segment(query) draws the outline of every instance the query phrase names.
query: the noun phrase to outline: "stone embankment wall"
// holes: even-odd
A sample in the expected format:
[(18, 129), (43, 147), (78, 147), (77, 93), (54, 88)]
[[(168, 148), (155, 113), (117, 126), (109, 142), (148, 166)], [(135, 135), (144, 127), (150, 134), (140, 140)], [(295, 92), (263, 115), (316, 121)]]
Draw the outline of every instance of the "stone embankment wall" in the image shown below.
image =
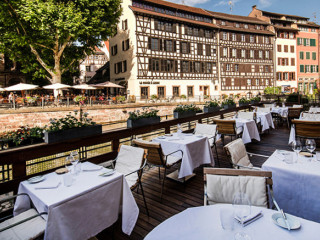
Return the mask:
[[(17, 129), (21, 126), (26, 126), (33, 127), (37, 126), (42, 127), (49, 124), (49, 120), (52, 118), (56, 118), (56, 119), (64, 117), (71, 111), (73, 115), (73, 110), (79, 110), (79, 107), (72, 107), (68, 108), (63, 108), (43, 109), (37, 108), (21, 109), (9, 111), (0, 111), (0, 132), (8, 131)], [(142, 107), (151, 107), (159, 110), (159, 116), (167, 115), (171, 115), (174, 109), (178, 103), (174, 104), (156, 104), (151, 106), (149, 105), (119, 105), (103, 106), (99, 106), (83, 107), (84, 111), (89, 113), (89, 117), (94, 121), (98, 123), (104, 123), (121, 121), (125, 121), (128, 117), (128, 112), (136, 110), (142, 111)]]

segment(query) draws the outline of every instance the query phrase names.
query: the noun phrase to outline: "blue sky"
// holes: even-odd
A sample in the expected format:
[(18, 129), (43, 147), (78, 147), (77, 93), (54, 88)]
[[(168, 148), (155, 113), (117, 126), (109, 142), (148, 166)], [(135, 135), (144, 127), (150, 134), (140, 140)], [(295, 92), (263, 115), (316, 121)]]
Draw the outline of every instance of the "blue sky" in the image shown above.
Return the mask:
[[(283, 13), (292, 15), (296, 15), (310, 18), (310, 21), (314, 21), (314, 15), (316, 14), (317, 17), (316, 22), (320, 23), (320, 0), (257, 0), (232, 0), (233, 4), (232, 14), (247, 16), (251, 12), (251, 8), (253, 5), (257, 5), (259, 9), (272, 12)], [(230, 7), (228, 4), (231, 0), (184, 0), (184, 4), (197, 7), (213, 11), (219, 12), (230, 13)], [(173, 2), (182, 4), (183, 0), (166, 0)]]

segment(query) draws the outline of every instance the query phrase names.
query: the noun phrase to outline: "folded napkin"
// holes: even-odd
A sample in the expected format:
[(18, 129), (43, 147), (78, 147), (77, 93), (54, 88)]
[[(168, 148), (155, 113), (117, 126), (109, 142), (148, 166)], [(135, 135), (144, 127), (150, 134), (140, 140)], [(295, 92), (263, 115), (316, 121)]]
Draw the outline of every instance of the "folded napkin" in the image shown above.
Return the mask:
[(90, 164), (90, 165), (88, 164), (86, 165), (82, 165), (81, 167), (83, 172), (84, 171), (97, 171), (102, 169), (103, 167), (98, 165)]
[(60, 182), (53, 182), (47, 181), (49, 182), (44, 182), (36, 184), (35, 188), (36, 190), (45, 189), (54, 189), (58, 187), (60, 187), (58, 186), (62, 183)]
[[(245, 218), (243, 225), (246, 226), (255, 221), (263, 216), (262, 212), (261, 210), (257, 210), (253, 212), (250, 215)], [(235, 219), (240, 222), (242, 221), (236, 216), (235, 215)]]

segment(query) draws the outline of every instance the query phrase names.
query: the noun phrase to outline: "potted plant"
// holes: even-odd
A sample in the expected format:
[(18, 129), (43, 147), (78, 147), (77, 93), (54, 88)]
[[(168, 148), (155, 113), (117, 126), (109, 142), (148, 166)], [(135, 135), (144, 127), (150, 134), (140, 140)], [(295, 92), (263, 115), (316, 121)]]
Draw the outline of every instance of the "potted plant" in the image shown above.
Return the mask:
[(186, 117), (195, 116), (197, 112), (201, 111), (201, 109), (197, 107), (193, 104), (189, 104), (191, 105), (180, 105), (175, 108), (173, 114), (175, 119), (182, 118)]
[(224, 109), (228, 109), (237, 107), (236, 106), (236, 105), (233, 99), (229, 98), (230, 99), (226, 99), (221, 103), (221, 107)]
[(245, 106), (249, 104), (250, 104), (250, 100), (247, 99), (243, 97), (240, 99), (239, 100), (239, 106)]
[(261, 98), (257, 96), (258, 97), (254, 97), (250, 99), (251, 104), (255, 104), (260, 102), (261, 100)]
[(207, 101), (204, 106), (204, 113), (208, 113), (218, 111), (220, 110), (220, 108), (219, 104), (217, 100), (213, 100), (211, 101)]
[(46, 143), (52, 143), (69, 140), (75, 138), (79, 138), (84, 137), (101, 134), (102, 132), (102, 125), (98, 125), (90, 119), (88, 117), (87, 119), (88, 113), (84, 113), (82, 117), (82, 114), (80, 110), (80, 116), (78, 120), (77, 115), (78, 111), (74, 111), (74, 116), (69, 113), (66, 117), (58, 119), (50, 119), (50, 125), (45, 127), (44, 135), (44, 139)]
[(187, 98), (186, 95), (182, 94), (180, 97), (180, 99), (185, 100)]
[(159, 116), (156, 114), (160, 111), (159, 110), (146, 108), (142, 108), (143, 111), (138, 110), (133, 112), (129, 112), (129, 117), (127, 120), (127, 128), (131, 128), (138, 127), (155, 124), (160, 122), (160, 116)]

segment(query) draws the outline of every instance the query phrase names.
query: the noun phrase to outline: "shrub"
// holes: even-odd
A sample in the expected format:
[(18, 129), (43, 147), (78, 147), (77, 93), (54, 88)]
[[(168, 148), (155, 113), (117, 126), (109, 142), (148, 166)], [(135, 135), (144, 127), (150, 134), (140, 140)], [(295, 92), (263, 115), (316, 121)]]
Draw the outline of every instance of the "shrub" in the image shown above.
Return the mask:
[(193, 104), (189, 104), (191, 105), (178, 105), (174, 110), (174, 112), (179, 112), (179, 113), (191, 111), (197, 112), (201, 111), (201, 109)]
[(213, 100), (211, 101), (207, 101), (204, 106), (205, 107), (218, 107), (219, 105), (218, 101), (217, 100)]
[(157, 112), (158, 114), (159, 110), (146, 108), (142, 108), (142, 111), (138, 110), (131, 112), (129, 112), (129, 118), (127, 119), (133, 120), (137, 120), (143, 118), (145, 118), (158, 117)]

